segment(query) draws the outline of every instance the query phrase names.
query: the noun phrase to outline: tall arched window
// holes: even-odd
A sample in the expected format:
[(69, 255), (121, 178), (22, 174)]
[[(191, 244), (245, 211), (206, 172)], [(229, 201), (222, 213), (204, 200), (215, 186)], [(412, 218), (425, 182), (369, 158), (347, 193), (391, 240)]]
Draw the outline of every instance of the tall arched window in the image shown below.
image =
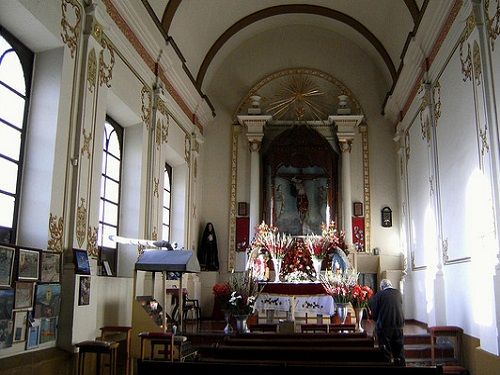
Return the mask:
[(172, 167), (165, 163), (164, 175), (163, 200), (163, 210), (162, 231), (162, 235), (161, 239), (163, 240), (170, 241), (170, 237), (171, 207), (171, 198), (172, 176)]
[(33, 61), (33, 53), (0, 26), (0, 171), (2, 171), (0, 175), (0, 242), (14, 244), (16, 240), (17, 220), (19, 208), (23, 161), (24, 147), (29, 104), (29, 99)]
[(120, 188), (121, 170), (122, 146), (123, 128), (118, 125), (115, 121), (108, 117), (105, 122), (104, 133), (102, 166), (101, 187), (99, 217), (99, 237), (100, 259), (101, 263), (107, 261), (112, 271), (112, 275), (116, 276), (117, 248), (117, 244), (108, 237), (111, 235), (118, 235), (119, 223)]

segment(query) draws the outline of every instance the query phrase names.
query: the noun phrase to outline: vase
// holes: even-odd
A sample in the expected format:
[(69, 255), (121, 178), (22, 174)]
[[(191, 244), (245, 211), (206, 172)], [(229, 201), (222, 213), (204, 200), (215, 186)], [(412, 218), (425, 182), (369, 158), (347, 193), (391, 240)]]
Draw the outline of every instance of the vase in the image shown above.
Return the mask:
[(228, 311), (224, 311), (224, 318), (225, 322), (224, 333), (226, 334), (230, 334), (233, 330), (231, 325), (230, 322), (231, 313)]
[(236, 329), (237, 333), (246, 333), (250, 332), (249, 327), (248, 329), (247, 323), (248, 315), (235, 315), (236, 323)]
[(279, 258), (273, 258), (274, 274), (275, 272), (274, 278), (274, 282), (280, 282), (279, 275), (280, 277), (281, 266), (282, 260)]
[(347, 318), (348, 310), (349, 303), (339, 303), (335, 302), (337, 313), (339, 317), (340, 324), (345, 324), (346, 318)]
[(358, 307), (354, 308), (356, 323), (356, 331), (359, 332), (364, 332), (364, 330), (361, 323), (363, 318), (364, 312), (364, 308), (362, 307)]
[(315, 270), (316, 274), (316, 280), (319, 281), (320, 281), (320, 276), (322, 263), (322, 259), (317, 258), (313, 258), (313, 266)]

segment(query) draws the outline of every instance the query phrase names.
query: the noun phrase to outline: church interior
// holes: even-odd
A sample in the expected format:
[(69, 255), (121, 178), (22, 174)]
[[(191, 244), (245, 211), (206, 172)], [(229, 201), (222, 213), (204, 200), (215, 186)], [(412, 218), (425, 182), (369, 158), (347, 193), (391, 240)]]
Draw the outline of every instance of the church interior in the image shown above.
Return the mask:
[[(363, 317), (352, 303), (343, 310), (327, 281), (352, 272), (355, 282), (376, 292), (385, 278), (402, 294), (406, 335), (417, 332), (426, 342), (406, 342), (407, 367), (424, 374), (451, 373), (490, 375), (500, 374), (500, 90), (500, 0), (2, 0), (0, 8), (0, 374), (88, 374), (100, 366), (127, 375), (165, 371), (176, 373), (255, 373), (263, 362), (297, 360), (299, 334), (306, 335), (311, 362), (268, 368), (276, 374), (308, 371), (330, 355), (328, 368), (354, 374), (360, 356), (373, 365), (365, 373), (405, 374), (378, 363), (369, 311)], [(247, 295), (251, 309), (228, 315), (218, 294), (240, 286), (238, 277), (256, 289)], [(450, 343), (460, 372), (436, 365), (435, 353)], [(345, 351), (343, 363), (333, 364), (342, 333), (358, 345), (372, 345)], [(166, 361), (145, 360), (147, 346), (160, 351)], [(418, 345), (425, 347), (425, 361), (410, 357)], [(236, 334), (250, 332), (252, 345)], [(258, 346), (272, 345), (275, 358)], [(201, 352), (213, 360), (195, 360)], [(307, 327), (324, 331), (304, 334)]]

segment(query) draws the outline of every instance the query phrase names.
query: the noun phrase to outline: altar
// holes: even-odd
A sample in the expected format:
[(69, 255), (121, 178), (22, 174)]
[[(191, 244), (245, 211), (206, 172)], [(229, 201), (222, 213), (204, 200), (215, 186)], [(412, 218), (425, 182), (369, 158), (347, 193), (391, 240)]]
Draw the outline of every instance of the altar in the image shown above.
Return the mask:
[(334, 303), (332, 297), (327, 294), (322, 284), (318, 282), (290, 283), (285, 282), (277, 283), (260, 283), (259, 288), (260, 292), (255, 305), (259, 314), (263, 314), (269, 319), (275, 318), (275, 313), (284, 313), (287, 319), (295, 320), (296, 318), (309, 317), (320, 317), (333, 315), (334, 311)]

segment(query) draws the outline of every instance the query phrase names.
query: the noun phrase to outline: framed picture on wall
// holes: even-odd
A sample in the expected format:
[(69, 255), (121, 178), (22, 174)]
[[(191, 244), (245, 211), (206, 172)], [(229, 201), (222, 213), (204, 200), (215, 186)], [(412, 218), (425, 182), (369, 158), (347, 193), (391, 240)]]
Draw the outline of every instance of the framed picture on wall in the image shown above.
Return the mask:
[(14, 319), (14, 323), (13, 342), (21, 342), (26, 340), (26, 334), (27, 322), (28, 312), (26, 311), (16, 311), (15, 314)]
[(19, 249), (18, 280), (39, 280), (39, 259), (40, 255), (39, 251), (23, 249)]
[(14, 262), (15, 248), (6, 247), (4, 246), (0, 246), (0, 287), (10, 287), (12, 283), (12, 278), (13, 268)]
[(13, 316), (12, 315), (12, 311), (14, 307), (14, 289), (10, 288), (8, 289), (0, 289), (0, 320), (11, 320)]
[(50, 318), (55, 317), (59, 315), (60, 304), (61, 294), (61, 284), (38, 284), (36, 288), (36, 294), (34, 310), (34, 318)]
[(75, 266), (75, 272), (78, 274), (90, 275), (90, 268), (87, 251), (78, 249), (73, 249)]
[(14, 309), (28, 309), (33, 307), (33, 302), (34, 284), (36, 283), (30, 282), (16, 282), (15, 293), (15, 298)]
[(30, 349), (38, 347), (39, 343), (40, 326), (39, 325), (29, 326), (28, 331), (26, 346), (26, 349)]
[(61, 254), (59, 253), (43, 251), (41, 254), (41, 269), (40, 282), (49, 282), (56, 283), (60, 282), (61, 258)]
[(78, 305), (80, 306), (85, 305), (89, 305), (90, 303), (90, 284), (91, 278), (88, 276), (82, 276), (80, 277), (79, 288), (79, 300)]

